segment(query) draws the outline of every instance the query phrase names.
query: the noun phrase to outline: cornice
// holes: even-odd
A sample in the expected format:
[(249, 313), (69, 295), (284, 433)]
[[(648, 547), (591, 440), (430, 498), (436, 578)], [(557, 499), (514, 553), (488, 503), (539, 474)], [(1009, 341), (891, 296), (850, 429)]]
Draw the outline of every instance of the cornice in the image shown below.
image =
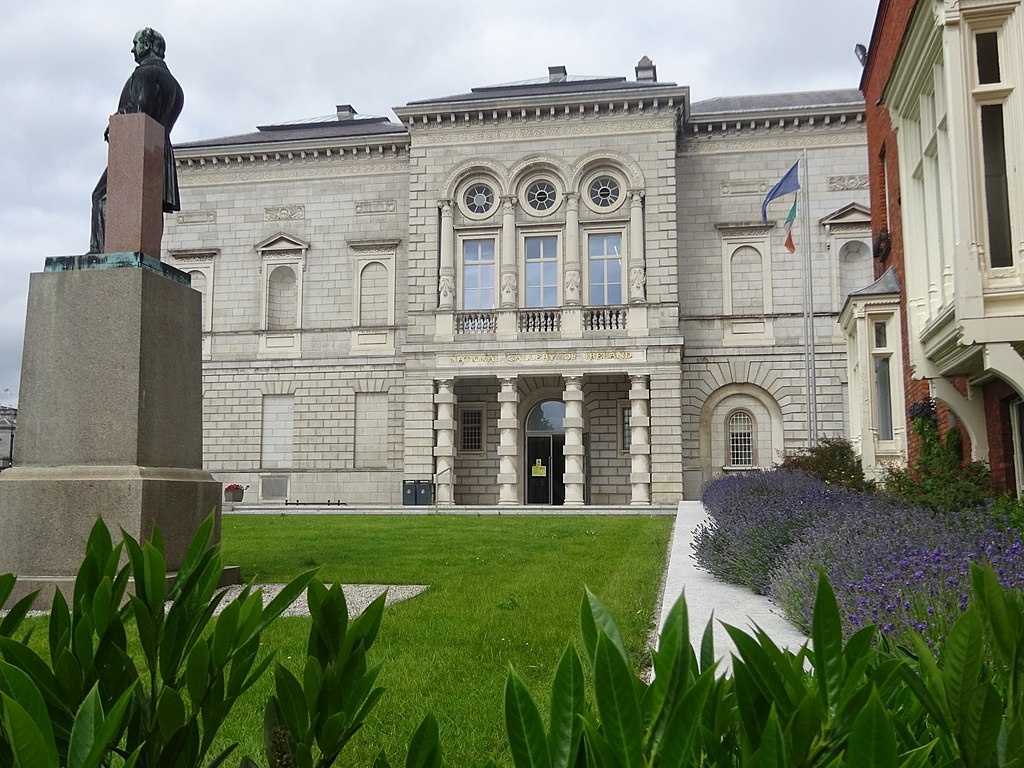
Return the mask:
[(413, 138), (413, 147), (489, 144), (523, 141), (630, 134), (640, 135), (671, 132), (675, 132), (675, 120), (673, 115), (659, 115), (656, 119), (636, 118), (632, 117), (612, 120), (595, 120), (591, 118), (574, 119), (556, 123), (530, 125), (523, 123), (516, 125), (496, 126), (485, 129), (478, 127), (466, 130), (417, 133)]
[(866, 146), (867, 142), (866, 130), (862, 124), (858, 130), (824, 131), (793, 132), (771, 134), (766, 131), (756, 135), (752, 133), (746, 136), (724, 137), (719, 135), (712, 137), (693, 137), (683, 138), (679, 143), (678, 156), (691, 156), (778, 150), (792, 150), (807, 147)]
[(680, 129), (680, 138), (684, 140), (690, 137), (709, 137), (745, 135), (767, 135), (784, 133), (830, 130), (866, 130), (864, 109), (836, 108), (792, 112), (785, 114), (768, 112), (709, 115), (705, 117), (691, 117)]
[(394, 112), (409, 131), (453, 128), (461, 126), (492, 126), (504, 124), (572, 119), (587, 116), (605, 118), (627, 115), (632, 116), (668, 113), (674, 117), (677, 111), (685, 112), (689, 99), (688, 87), (667, 86), (663, 88), (644, 89), (641, 94), (633, 90), (600, 93), (546, 94), (465, 101), (435, 102), (397, 107)]
[(401, 136), (397, 140), (348, 142), (339, 140), (333, 141), (321, 140), (313, 142), (268, 142), (254, 145), (234, 146), (187, 147), (174, 149), (175, 161), (179, 174), (195, 171), (253, 169), (282, 166), (366, 163), (400, 159), (405, 160), (408, 156), (409, 136)]
[(386, 160), (350, 162), (344, 161), (296, 162), (288, 164), (273, 162), (251, 164), (247, 162), (226, 164), (182, 165), (179, 160), (178, 170), (179, 181), (182, 186), (199, 187), (271, 181), (292, 181), (315, 180), (360, 176), (404, 174), (408, 172), (407, 157)]

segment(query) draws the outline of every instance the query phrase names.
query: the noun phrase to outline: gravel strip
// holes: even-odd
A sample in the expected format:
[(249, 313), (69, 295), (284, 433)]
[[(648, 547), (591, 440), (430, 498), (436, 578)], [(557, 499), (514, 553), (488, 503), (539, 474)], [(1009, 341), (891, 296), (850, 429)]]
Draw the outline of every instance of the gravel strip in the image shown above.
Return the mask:
[[(386, 600), (387, 605), (414, 597), (427, 589), (428, 585), (390, 585), (368, 584), (342, 584), (350, 619), (358, 616), (375, 599), (386, 590), (388, 594)], [(310, 616), (305, 590), (281, 616)], [(254, 586), (263, 592), (264, 607), (284, 588), (285, 584), (262, 584)], [(216, 613), (228, 603), (237, 598), (243, 589), (243, 585), (236, 585), (227, 588), (224, 598)]]

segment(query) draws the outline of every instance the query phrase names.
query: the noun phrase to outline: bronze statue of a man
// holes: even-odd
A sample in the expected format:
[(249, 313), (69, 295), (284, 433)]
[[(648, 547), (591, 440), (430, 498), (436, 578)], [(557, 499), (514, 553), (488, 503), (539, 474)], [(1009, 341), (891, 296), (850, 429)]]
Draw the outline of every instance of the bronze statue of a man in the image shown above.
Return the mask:
[[(165, 168), (163, 190), (163, 209), (165, 213), (180, 210), (180, 198), (170, 134), (184, 104), (183, 91), (164, 61), (166, 45), (164, 37), (148, 26), (135, 34), (132, 52), (138, 65), (122, 90), (117, 114), (146, 113), (165, 128)], [(107, 192), (107, 171), (105, 170), (92, 195), (92, 224), (89, 253), (101, 253), (104, 249)], [(103, 136), (108, 139), (109, 129)]]

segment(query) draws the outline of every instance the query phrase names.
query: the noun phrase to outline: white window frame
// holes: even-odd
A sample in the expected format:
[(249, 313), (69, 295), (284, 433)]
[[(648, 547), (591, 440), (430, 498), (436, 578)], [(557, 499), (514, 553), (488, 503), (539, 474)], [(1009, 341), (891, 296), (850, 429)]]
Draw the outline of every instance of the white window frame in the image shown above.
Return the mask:
[[(899, 349), (892, 344), (899, 337), (894, 321), (895, 314), (868, 314), (866, 327), (868, 336), (867, 341), (869, 353), (869, 368), (867, 372), (869, 380), (871, 405), (871, 427), (877, 446), (890, 453), (895, 443), (899, 424), (897, 405), (897, 388), (902, 388), (902, 379), (896, 379), (897, 368), (896, 359)], [(881, 438), (879, 432), (881, 426), (880, 409), (880, 394), (878, 390), (877, 361), (884, 358), (888, 360), (889, 418), (891, 437)], [(881, 347), (877, 345), (876, 326), (881, 325), (885, 327), (886, 345)]]
[[(527, 228), (519, 230), (519, 251), (522, 255), (519, 261), (519, 280), (520, 292), (519, 301), (521, 308), (531, 310), (555, 309), (563, 305), (563, 274), (564, 268), (563, 233), (561, 229), (531, 229)], [(556, 301), (554, 305), (544, 305), (532, 307), (527, 305), (527, 240), (535, 238), (555, 238), (556, 288)]]
[[(976, 230), (981, 236), (985, 252), (983, 272), (987, 288), (1019, 287), (1022, 283), (1022, 266), (1018, 252), (1021, 223), (1018, 207), (1022, 202), (1013, 175), (1015, 168), (1019, 168), (1024, 156), (1014, 133), (1016, 122), (1014, 118), (1015, 71), (1020, 68), (1013, 55), (1016, 48), (1008, 38), (1006, 26), (1013, 9), (1003, 6), (991, 11), (965, 16), (964, 57), (969, 80), (971, 99), (970, 131), (977, 161), (974, 165), (975, 181), (977, 191)], [(1007, 201), (1010, 235), (1009, 239), (1011, 263), (1005, 266), (991, 267), (991, 237), (989, 228), (981, 113), (984, 106), (1001, 105), (1003, 109), (1003, 129), (1007, 187)], [(981, 85), (977, 59), (977, 35), (996, 32), (1001, 82)]]
[[(758, 426), (756, 417), (747, 408), (735, 408), (726, 414), (724, 421), (725, 431), (725, 452), (729, 463), (723, 468), (727, 471), (732, 470), (749, 470), (757, 467)], [(734, 464), (732, 421), (739, 413), (746, 416), (750, 424), (749, 438), (750, 442), (750, 464)]]
[[(593, 308), (600, 307), (618, 307), (628, 305), (629, 280), (628, 271), (629, 267), (628, 250), (628, 226), (624, 223), (619, 224), (595, 227), (587, 227), (582, 230), (583, 244), (583, 265), (585, 292), (585, 306)], [(620, 239), (620, 303), (596, 303), (592, 300), (590, 275), (591, 271), (590, 238), (594, 235), (612, 235), (618, 235)]]
[[(459, 311), (484, 312), (496, 311), (500, 305), (499, 281), (500, 277), (501, 255), (501, 230), (483, 229), (478, 230), (465, 230), (457, 232), (457, 274), (456, 278), (457, 304)], [(494, 247), (493, 306), (489, 308), (475, 308), (467, 309), (464, 304), (465, 294), (465, 243), (479, 240), (492, 240)]]

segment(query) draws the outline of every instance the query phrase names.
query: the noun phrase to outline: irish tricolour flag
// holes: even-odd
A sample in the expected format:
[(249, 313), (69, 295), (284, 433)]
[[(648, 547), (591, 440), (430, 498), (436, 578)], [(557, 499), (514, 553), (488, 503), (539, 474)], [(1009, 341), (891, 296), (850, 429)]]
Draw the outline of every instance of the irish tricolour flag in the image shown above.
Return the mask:
[[(762, 204), (762, 222), (767, 225), (767, 206), (774, 199), (785, 195), (797, 192), (800, 188), (798, 173), (799, 160), (791, 168), (768, 192)], [(785, 221), (785, 231), (786, 235), (785, 246), (789, 252), (796, 252), (792, 237), (792, 227), (797, 211), (797, 198), (794, 198), (793, 204)]]

